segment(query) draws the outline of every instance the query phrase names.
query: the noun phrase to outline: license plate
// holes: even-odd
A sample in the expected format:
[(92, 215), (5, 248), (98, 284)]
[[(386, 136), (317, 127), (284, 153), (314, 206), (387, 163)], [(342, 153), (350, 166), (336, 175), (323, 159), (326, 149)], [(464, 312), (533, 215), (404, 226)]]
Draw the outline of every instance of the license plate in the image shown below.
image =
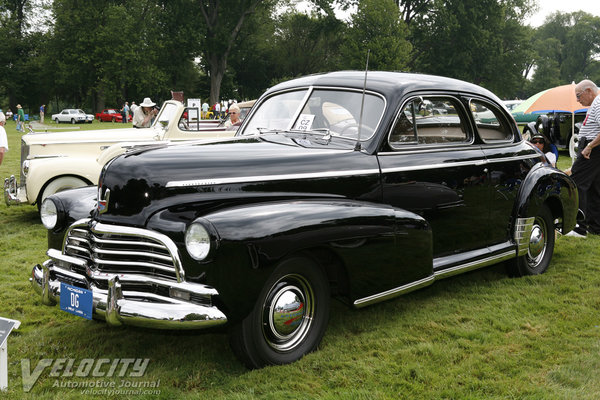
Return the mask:
[(68, 312), (77, 316), (92, 320), (92, 316), (93, 296), (92, 291), (63, 283), (61, 283), (60, 300), (60, 306), (61, 310)]

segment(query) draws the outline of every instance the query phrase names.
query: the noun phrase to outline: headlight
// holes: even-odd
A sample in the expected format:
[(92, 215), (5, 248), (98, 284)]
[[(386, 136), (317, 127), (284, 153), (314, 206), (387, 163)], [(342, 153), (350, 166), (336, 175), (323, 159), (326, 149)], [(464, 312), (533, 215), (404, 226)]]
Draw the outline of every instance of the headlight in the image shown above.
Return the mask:
[(43, 202), (40, 208), (40, 214), (42, 223), (46, 228), (50, 230), (55, 228), (58, 220), (58, 211), (56, 205), (53, 200), (47, 198)]
[(185, 237), (185, 242), (186, 248), (191, 257), (199, 261), (203, 260), (208, 256), (211, 246), (211, 239), (209, 233), (203, 225), (195, 222), (188, 227)]
[(27, 176), (29, 170), (30, 164), (30, 160), (24, 160), (22, 164), (22, 172), (24, 176)]

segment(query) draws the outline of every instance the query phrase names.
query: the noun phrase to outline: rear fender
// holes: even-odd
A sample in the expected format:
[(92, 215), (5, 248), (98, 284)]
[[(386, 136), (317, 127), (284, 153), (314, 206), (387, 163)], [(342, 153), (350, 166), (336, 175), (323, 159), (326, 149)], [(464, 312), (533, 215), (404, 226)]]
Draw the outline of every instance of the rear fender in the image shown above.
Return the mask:
[(518, 218), (525, 218), (535, 216), (539, 213), (540, 209), (544, 203), (549, 207), (555, 219), (563, 220), (560, 227), (563, 234), (572, 230), (576, 223), (576, 217), (578, 209), (578, 194), (576, 186), (572, 179), (563, 172), (540, 163), (533, 167), (522, 184), (517, 198), (514, 221)]

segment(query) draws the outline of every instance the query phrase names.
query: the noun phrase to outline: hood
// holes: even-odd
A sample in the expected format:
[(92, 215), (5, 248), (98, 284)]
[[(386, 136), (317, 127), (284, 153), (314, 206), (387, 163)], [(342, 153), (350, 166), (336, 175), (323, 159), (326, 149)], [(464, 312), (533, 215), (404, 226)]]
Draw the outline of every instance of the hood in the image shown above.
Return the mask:
[[(344, 167), (356, 170), (377, 169), (375, 158), (354, 150), (354, 143), (346, 140), (333, 140), (328, 143), (318, 136), (292, 134), (271, 134), (265, 135), (233, 138), (228, 140), (168, 145), (164, 147), (137, 151), (120, 156), (112, 160), (104, 169), (100, 178), (101, 200), (106, 200), (106, 189), (110, 190), (105, 213), (99, 215), (99, 220), (121, 223), (127, 222), (133, 225), (142, 225), (150, 215), (164, 208), (200, 202), (212, 202), (212, 206), (251, 197), (284, 197), (307, 191), (298, 187), (298, 179), (315, 179), (327, 177)], [(313, 184), (313, 190), (328, 194), (332, 190), (326, 186), (328, 181), (321, 181), (322, 186)]]
[(122, 128), (124, 129), (108, 129), (80, 131), (54, 132), (41, 132), (29, 133), (22, 136), (22, 140), (30, 146), (39, 145), (47, 146), (46, 145), (71, 143), (75, 144), (80, 143), (89, 143), (93, 142), (112, 143), (127, 140), (138, 140), (136, 139), (147, 140), (155, 136), (156, 132), (152, 129)]

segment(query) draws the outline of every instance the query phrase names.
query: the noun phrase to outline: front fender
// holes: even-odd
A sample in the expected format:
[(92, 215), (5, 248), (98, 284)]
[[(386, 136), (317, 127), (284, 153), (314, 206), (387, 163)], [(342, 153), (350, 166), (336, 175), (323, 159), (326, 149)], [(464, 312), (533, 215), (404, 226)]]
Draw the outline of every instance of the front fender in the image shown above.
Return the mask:
[[(202, 216), (216, 229), (219, 240), (219, 245), (208, 274), (213, 276), (208, 283), (216, 287), (230, 310), (249, 311), (265, 281), (275, 265), (287, 256), (300, 252), (316, 255), (327, 261), (320, 264), (339, 265), (348, 286), (348, 296), (353, 300), (384, 292), (433, 275), (432, 253), (432, 236), (429, 224), (421, 216), (385, 205), (345, 200), (312, 200), (271, 202), (231, 208)], [(199, 275), (190, 271), (185, 272), (189, 275)]]
[(572, 179), (560, 170), (538, 163), (531, 170), (522, 184), (516, 201), (515, 218), (524, 218), (537, 215), (541, 206), (545, 204), (549, 207), (553, 214), (554, 218), (562, 218), (562, 230), (563, 234), (572, 230), (576, 223), (576, 218), (578, 207), (578, 194), (576, 186)]
[(90, 157), (85, 158), (83, 157), (78, 158), (72, 157), (55, 157), (51, 158), (30, 159), (29, 170), (25, 179), (25, 183), (28, 203), (32, 204), (35, 203), (41, 191), (47, 183), (61, 176), (74, 176), (84, 180), (93, 185), (97, 184), (102, 166), (98, 164), (94, 158)]
[(48, 231), (48, 248), (62, 250), (62, 245), (66, 229), (73, 223), (78, 220), (91, 217), (92, 213), (96, 208), (98, 190), (96, 186), (85, 187), (67, 190), (56, 193), (47, 198), (54, 200), (57, 207), (57, 212), (58, 222), (56, 228)]

